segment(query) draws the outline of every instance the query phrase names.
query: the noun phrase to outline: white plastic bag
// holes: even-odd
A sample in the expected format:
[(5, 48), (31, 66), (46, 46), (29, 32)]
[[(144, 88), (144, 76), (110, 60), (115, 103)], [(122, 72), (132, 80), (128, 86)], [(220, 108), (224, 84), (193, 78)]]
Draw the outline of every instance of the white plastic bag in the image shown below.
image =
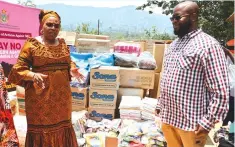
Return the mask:
[(150, 52), (144, 51), (146, 52), (142, 52), (139, 57), (138, 64), (139, 69), (153, 70), (157, 68), (156, 60), (155, 60), (153, 56)]

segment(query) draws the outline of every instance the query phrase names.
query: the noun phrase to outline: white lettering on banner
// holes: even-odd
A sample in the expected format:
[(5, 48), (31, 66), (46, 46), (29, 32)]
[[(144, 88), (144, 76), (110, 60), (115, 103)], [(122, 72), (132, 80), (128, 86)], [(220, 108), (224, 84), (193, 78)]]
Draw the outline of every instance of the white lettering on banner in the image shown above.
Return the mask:
[(0, 50), (0, 54), (9, 54), (8, 51), (9, 50)]
[(20, 52), (20, 50), (0, 50), (0, 59), (3, 58), (18, 58), (18, 56)]
[(11, 58), (11, 55), (5, 55), (7, 54), (1, 55), (0, 53), (0, 59), (3, 58)]

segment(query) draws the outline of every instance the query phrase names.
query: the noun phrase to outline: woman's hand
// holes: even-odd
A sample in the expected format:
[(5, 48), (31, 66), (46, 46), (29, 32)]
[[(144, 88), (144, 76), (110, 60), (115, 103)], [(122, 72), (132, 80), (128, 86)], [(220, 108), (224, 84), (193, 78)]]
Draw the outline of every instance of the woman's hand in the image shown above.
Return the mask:
[(33, 82), (38, 86), (43, 89), (45, 88), (45, 84), (44, 81), (48, 76), (49, 75), (45, 75), (40, 73), (34, 73), (33, 77), (32, 78)]
[(71, 68), (70, 72), (73, 78), (74, 76), (79, 82), (84, 83), (85, 79), (85, 77), (80, 73), (78, 68)]

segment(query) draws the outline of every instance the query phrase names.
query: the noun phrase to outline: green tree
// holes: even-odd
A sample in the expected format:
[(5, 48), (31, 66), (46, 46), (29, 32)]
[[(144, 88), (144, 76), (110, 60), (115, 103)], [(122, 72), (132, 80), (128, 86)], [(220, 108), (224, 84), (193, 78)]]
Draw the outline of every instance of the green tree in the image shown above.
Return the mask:
[(174, 38), (175, 37), (168, 35), (170, 34), (163, 32), (165, 33), (159, 33), (159, 32), (156, 27), (157, 26), (152, 26), (152, 28), (143, 30), (145, 31), (144, 36), (143, 40), (144, 39), (148, 39), (163, 40), (170, 40)]
[[(201, 27), (204, 31), (213, 36), (217, 39), (220, 40), (229, 40), (234, 37), (234, 29), (232, 23), (227, 22), (225, 21), (234, 11), (234, 1), (225, 1), (223, 0), (211, 1), (198, 0), (196, 1), (200, 8), (199, 19), (199, 27)], [(173, 14), (173, 9), (178, 3), (182, 1), (182, 0), (173, 1), (161, 0), (162, 1), (156, 0), (148, 0), (146, 4), (143, 4), (143, 5), (136, 8), (138, 10), (143, 10), (146, 8), (162, 7), (162, 13), (168, 15)], [(149, 12), (151, 15), (153, 12), (151, 9)]]
[(98, 29), (92, 28), (91, 28), (89, 23), (80, 23), (82, 24), (78, 24), (75, 29), (71, 28), (70, 27), (70, 31), (74, 31), (79, 33), (92, 34), (98, 34)]

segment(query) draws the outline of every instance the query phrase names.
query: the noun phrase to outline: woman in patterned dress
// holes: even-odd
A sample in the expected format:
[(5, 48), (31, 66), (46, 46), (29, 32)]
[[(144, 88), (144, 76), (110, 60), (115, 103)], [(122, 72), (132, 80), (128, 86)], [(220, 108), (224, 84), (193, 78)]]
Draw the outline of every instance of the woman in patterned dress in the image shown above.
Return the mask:
[(9, 82), (25, 87), (25, 104), (27, 123), (26, 147), (78, 147), (74, 130), (72, 126), (71, 119), (72, 103), (70, 87), (70, 74), (78, 76), (81, 76), (76, 68), (75, 64), (71, 61), (69, 49), (65, 43), (64, 39), (56, 38), (59, 32), (61, 23), (60, 17), (55, 11), (41, 11), (39, 18), (41, 26), (41, 36), (34, 38), (28, 38), (23, 47), (19, 55), (17, 63), (13, 67), (9, 75)]

